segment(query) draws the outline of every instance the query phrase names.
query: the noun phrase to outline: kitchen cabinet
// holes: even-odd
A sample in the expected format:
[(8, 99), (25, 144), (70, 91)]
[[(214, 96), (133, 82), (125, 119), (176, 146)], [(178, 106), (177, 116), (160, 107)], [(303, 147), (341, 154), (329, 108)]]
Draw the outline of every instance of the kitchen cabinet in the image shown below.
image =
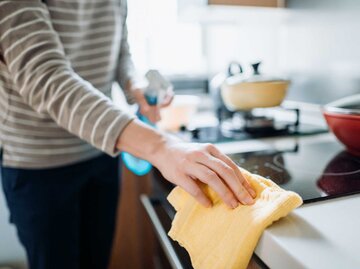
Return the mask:
[(129, 268), (134, 269), (155, 269), (154, 258), (154, 250), (156, 246), (155, 236), (150, 222), (140, 202), (140, 194), (149, 194), (152, 190), (152, 185), (150, 179), (150, 175), (141, 176), (136, 176), (123, 165), (122, 168), (122, 173), (121, 194), (118, 207), (116, 229), (114, 238), (112, 255), (109, 267), (109, 269)]
[(204, 26), (212, 24), (228, 24), (235, 25), (233, 24), (250, 25), (263, 25), (267, 26), (272, 25), (281, 25), (285, 19), (286, 21), (286, 16), (289, 11), (285, 7), (285, 0), (178, 0), (178, 15), (179, 21), (186, 22), (192, 22), (199, 23)]
[(208, 0), (208, 4), (211, 5), (227, 5), (246, 6), (267, 7), (285, 7), (285, 0)]

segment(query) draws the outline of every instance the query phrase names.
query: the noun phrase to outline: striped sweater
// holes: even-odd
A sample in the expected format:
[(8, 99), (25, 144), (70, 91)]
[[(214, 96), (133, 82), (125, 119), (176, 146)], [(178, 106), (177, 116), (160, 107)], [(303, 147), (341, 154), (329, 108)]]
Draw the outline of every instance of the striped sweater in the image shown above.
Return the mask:
[(3, 165), (9, 167), (32, 168), (47, 168), (67, 165), (91, 158), (105, 152), (111, 155), (116, 155), (115, 143), (122, 131), (133, 118), (113, 104), (109, 98), (113, 82), (118, 81), (124, 90), (128, 80), (133, 78), (133, 68), (127, 40), (126, 16), (127, 12), (125, 0), (47, 0), (45, 5), (42, 0), (0, 0), (0, 77), (0, 139), (3, 152)]

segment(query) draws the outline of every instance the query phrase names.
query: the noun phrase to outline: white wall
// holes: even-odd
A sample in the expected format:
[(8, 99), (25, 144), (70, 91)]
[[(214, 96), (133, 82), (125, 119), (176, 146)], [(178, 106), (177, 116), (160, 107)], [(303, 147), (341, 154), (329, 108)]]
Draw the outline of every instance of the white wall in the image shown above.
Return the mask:
[(204, 69), (204, 61), (202, 51), (202, 39), (201, 26), (197, 23), (178, 22), (177, 17), (177, 0), (132, 0), (128, 2), (128, 18), (127, 22), (129, 31), (129, 39), (134, 61), (138, 69), (141, 73), (145, 73), (148, 69), (153, 68), (159, 69), (164, 73), (186, 73), (188, 72), (197, 73)]
[[(288, 0), (288, 7), (283, 13), (279, 13), (280, 19), (276, 19), (277, 14), (272, 21), (267, 18), (265, 22), (261, 22), (261, 16), (252, 20), (240, 19), (236, 23), (214, 24), (207, 25), (208, 33), (206, 43), (208, 47), (207, 51), (209, 72), (214, 73), (224, 69), (230, 60), (234, 59), (239, 61), (246, 66), (250, 63), (261, 59), (264, 63), (262, 70), (267, 73), (278, 73), (285, 74), (291, 77), (293, 82), (289, 98), (320, 103), (325, 103), (340, 97), (360, 92), (360, 0)], [(244, 12), (239, 10), (239, 18)], [(253, 23), (257, 18), (259, 23)], [(254, 12), (254, 17), (258, 16)]]
[(354, 0), (318, 0), (314, 1), (304, 0), (302, 1), (288, 0), (290, 15), (280, 30), (281, 32), (279, 62), (282, 69), (287, 70), (298, 77), (292, 95), (306, 99), (312, 98), (319, 102), (327, 102), (348, 95), (360, 92), (360, 1)]
[(145, 0), (131, 0), (129, 4), (129, 34), (135, 62), (142, 72), (149, 68), (158, 68), (164, 73), (205, 73), (211, 76), (220, 71), (224, 71), (231, 60), (238, 60), (250, 71), (249, 64), (261, 60), (263, 65), (261, 70), (265, 73), (279, 73), (290, 77), (293, 81), (289, 96), (292, 99), (321, 103), (325, 103), (360, 91), (360, 0), (287, 0), (288, 7), (284, 9), (272, 9), (221, 7), (206, 7), (206, 0), (155, 0), (150, 2)]

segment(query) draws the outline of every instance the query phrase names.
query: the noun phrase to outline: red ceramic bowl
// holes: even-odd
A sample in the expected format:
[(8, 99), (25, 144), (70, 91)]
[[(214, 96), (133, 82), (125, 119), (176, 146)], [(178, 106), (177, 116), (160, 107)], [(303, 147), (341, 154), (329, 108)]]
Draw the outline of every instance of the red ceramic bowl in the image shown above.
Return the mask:
[(360, 95), (356, 95), (344, 98), (324, 106), (323, 113), (328, 125), (331, 130), (340, 141), (345, 145), (349, 152), (357, 156), (360, 156)]

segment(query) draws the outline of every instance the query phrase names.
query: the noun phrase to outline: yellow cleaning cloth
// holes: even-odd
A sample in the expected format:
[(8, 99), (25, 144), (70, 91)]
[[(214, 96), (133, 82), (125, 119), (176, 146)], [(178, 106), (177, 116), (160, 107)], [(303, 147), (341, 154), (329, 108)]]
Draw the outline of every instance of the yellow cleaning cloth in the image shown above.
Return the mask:
[(258, 241), (264, 229), (302, 204), (302, 200), (300, 196), (293, 192), (283, 190), (273, 182), (260, 176), (252, 174), (245, 170), (241, 169), (242, 173), (246, 178), (255, 190), (257, 194), (254, 205), (249, 206), (241, 205), (234, 209), (230, 209), (224, 204), (216, 193), (206, 186), (204, 186), (204, 190), (213, 203), (213, 208), (206, 208), (201, 205), (192, 197), (180, 188), (176, 187), (168, 196), (169, 202), (173, 205), (177, 212), (173, 221), (169, 236), (180, 243), (188, 251), (194, 269), (245, 269), (249, 262)]

